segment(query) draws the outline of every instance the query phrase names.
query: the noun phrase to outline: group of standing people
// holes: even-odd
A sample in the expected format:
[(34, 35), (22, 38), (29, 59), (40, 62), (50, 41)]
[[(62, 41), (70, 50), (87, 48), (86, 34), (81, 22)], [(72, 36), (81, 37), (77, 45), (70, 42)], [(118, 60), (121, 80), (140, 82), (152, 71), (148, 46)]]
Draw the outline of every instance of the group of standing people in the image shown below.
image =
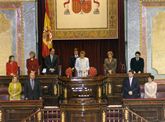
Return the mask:
[[(23, 81), (24, 87), (24, 92), (23, 90), (24, 96), (24, 98), (21, 98), (22, 88), (22, 86), (20, 82), (19, 81), (19, 77), (18, 79), (19, 73), (19, 67), (16, 61), (15, 60), (13, 55), (9, 57), (9, 61), (6, 64), (6, 75), (8, 76), (12, 76), (12, 80), (9, 85), (8, 90), (9, 95), (10, 95), (9, 99), (12, 100), (19, 100), (23, 99), (28, 100), (35, 100), (42, 99), (42, 95), (40, 83), (36, 78), (36, 74), (37, 76), (39, 73), (39, 63), (37, 58), (36, 57), (34, 52), (32, 50), (29, 54), (30, 58), (26, 60), (26, 65), (27, 69), (28, 79), (25, 81)], [(55, 49), (54, 48), (50, 49), (50, 56), (49, 54), (46, 58), (45, 56), (46, 73), (50, 74), (59, 72), (58, 71), (58, 57), (59, 56), (55, 55)]]
[[(24, 86), (24, 99), (29, 100), (42, 99), (42, 97), (40, 83), (39, 81), (35, 79), (35, 75), (37, 75), (39, 71), (39, 64), (37, 58), (36, 59), (35, 54), (32, 50), (29, 54), (30, 58), (26, 60), (27, 73), (29, 77), (26, 81), (23, 82)], [(12, 81), (9, 83), (8, 92), (10, 96), (9, 97), (10, 100), (21, 100), (22, 86), (20, 82), (19, 81), (18, 74), (19, 76), (19, 67), (16, 61), (15, 62), (15, 58), (12, 54), (10, 57), (9, 55), (9, 60), (6, 64), (6, 75), (8, 76), (12, 76)]]
[[(138, 50), (136, 53), (135, 51), (135, 57), (131, 59), (130, 64), (131, 71), (130, 69), (128, 73), (128, 78), (124, 79), (123, 84), (123, 88), (122, 92), (123, 94), (123, 98), (138, 98), (142, 97), (141, 94), (140, 87), (138, 79), (134, 77), (134, 74), (137, 73), (143, 73), (144, 71), (144, 60), (145, 59), (141, 58), (141, 54)], [(148, 82), (144, 84), (144, 98), (156, 98), (157, 92), (157, 84), (158, 83), (154, 82), (154, 76), (152, 75), (151, 74), (148, 78)], [(115, 58), (113, 58), (113, 53), (112, 51), (108, 51), (107, 54), (107, 58), (105, 58), (104, 63), (104, 70), (106, 75), (110, 75), (111, 74), (116, 73), (117, 63), (117, 59)]]
[[(75, 74), (79, 77), (83, 77), (88, 76), (88, 72), (90, 67), (89, 62), (89, 60), (86, 56), (85, 58), (86, 52), (84, 51), (80, 51), (80, 56), (77, 48), (74, 49), (74, 54), (70, 59), (70, 66)], [(42, 73), (53, 74), (58, 74), (59, 70), (58, 63), (59, 65), (59, 59), (58, 55), (55, 54), (55, 49), (53, 48), (50, 49), (50, 54), (46, 57), (44, 59), (45, 65), (46, 67), (44, 72)], [(114, 58), (114, 55), (112, 51), (108, 51), (107, 54), (107, 58), (105, 58), (104, 63), (104, 72), (106, 75), (110, 75), (111, 74), (116, 73), (117, 65), (117, 60), (118, 59)], [(35, 72), (36, 76), (40, 71), (39, 70), (40, 68), (38, 60), (36, 57), (34, 52), (32, 50), (29, 54), (29, 59), (26, 60), (27, 73), (29, 76), (30, 72)], [(137, 51), (135, 54), (135, 57), (131, 59), (130, 63), (130, 67), (134, 72), (135, 73), (143, 73), (144, 71), (144, 62), (143, 58), (139, 57), (141, 56), (141, 53)], [(19, 73), (19, 67), (13, 55), (11, 55), (10, 57), (9, 55), (9, 60), (6, 64), (6, 75), (9, 76), (18, 75)]]
[[(46, 68), (46, 72), (44, 73), (51, 74), (58, 74), (58, 57), (55, 53), (55, 49), (53, 48), (50, 49), (50, 54), (46, 57), (44, 59), (45, 64)], [(38, 60), (36, 57), (36, 56), (35, 52), (31, 51), (29, 54), (29, 59), (26, 60), (26, 64), (27, 72), (28, 76), (31, 72), (34, 72), (37, 76), (40, 72), (40, 68)], [(12, 54), (10, 57), (9, 55), (9, 60), (6, 64), (6, 75), (9, 76), (14, 76), (19, 75), (19, 69), (20, 71), (18, 64), (15, 60), (15, 58)]]
[[(143, 73), (144, 71), (144, 62), (143, 58), (139, 57), (141, 56), (140, 52), (135, 52), (135, 57), (131, 59), (130, 64), (131, 69), (128, 73), (128, 78), (123, 81), (123, 98), (139, 98), (140, 96), (140, 87), (137, 78), (134, 78), (134, 74), (137, 73)], [(39, 64), (34, 52), (33, 51), (29, 53), (30, 58), (26, 60), (27, 74), (28, 72), (29, 78), (27, 81), (24, 81), (24, 98), (27, 99), (42, 99), (41, 89), (40, 86), (40, 82), (35, 79), (35, 77), (39, 72)], [(21, 84), (18, 79), (18, 70), (19, 68), (17, 63), (14, 59), (14, 56), (10, 56), (8, 61), (6, 65), (6, 74), (9, 76), (13, 76), (12, 82), (9, 85), (8, 91), (9, 91), (11, 101), (12, 100), (17, 100), (22, 99), (20, 95), (22, 91), (22, 87)], [(88, 76), (89, 69), (90, 67), (89, 63), (89, 59), (84, 55), (86, 55), (85, 51), (80, 51), (80, 55), (77, 48), (74, 49), (74, 54), (70, 59), (70, 67), (72, 68), (72, 72), (77, 76), (80, 77), (84, 77)], [(58, 74), (58, 65), (59, 61), (58, 57), (55, 53), (55, 49), (51, 47), (50, 52), (50, 54), (44, 59), (46, 68), (46, 73), (49, 74)], [(112, 51), (108, 51), (107, 54), (107, 58), (105, 58), (104, 63), (104, 70), (106, 75), (110, 75), (111, 74), (116, 73), (117, 63), (117, 59), (113, 57), (114, 55)], [(150, 75), (148, 78), (148, 82), (144, 85), (144, 89), (145, 93), (144, 97), (147, 98), (156, 98), (157, 86), (157, 85), (154, 81), (154, 76)]]

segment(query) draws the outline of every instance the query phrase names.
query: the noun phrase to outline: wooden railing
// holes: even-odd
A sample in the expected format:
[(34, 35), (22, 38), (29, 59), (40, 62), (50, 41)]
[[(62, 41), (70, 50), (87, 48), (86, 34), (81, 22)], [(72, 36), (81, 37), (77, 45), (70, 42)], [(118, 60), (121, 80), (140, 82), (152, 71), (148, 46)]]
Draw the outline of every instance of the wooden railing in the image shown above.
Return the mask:
[(106, 114), (106, 119), (107, 121), (105, 122), (122, 122), (123, 118), (123, 110), (122, 105), (111, 105), (107, 107)]
[(21, 122), (34, 122), (32, 121), (37, 122), (42, 122), (43, 118), (42, 120), (42, 111), (43, 110), (39, 109), (37, 111), (33, 113), (29, 116), (22, 120)]
[(124, 122), (150, 122), (141, 116), (137, 114), (131, 110), (126, 107), (127, 108), (122, 109), (124, 110)]
[(127, 108), (124, 108), (120, 105), (110, 105), (112, 106), (108, 106), (106, 112), (106, 122), (148, 122), (148, 120), (147, 120), (141, 116), (137, 114), (131, 110), (126, 107)]
[[(148, 122), (148, 120), (147, 120), (141, 116), (137, 114), (131, 110), (126, 107), (127, 108), (124, 108), (120, 105), (114, 105), (107, 107), (106, 114), (106, 122)], [(39, 109), (28, 117), (22, 120), (22, 122), (61, 122), (61, 116), (60, 109), (57, 107), (46, 107), (43, 109)]]
[(46, 107), (44, 107), (43, 111), (42, 109), (43, 117), (44, 122), (61, 122), (61, 115), (60, 108), (59, 108), (55, 106), (49, 106), (51, 107), (48, 106)]
[(61, 115), (60, 114), (60, 109), (57, 107), (52, 106), (50, 107), (44, 107), (43, 109), (39, 109), (35, 112), (26, 118), (21, 121), (23, 122), (60, 122)]

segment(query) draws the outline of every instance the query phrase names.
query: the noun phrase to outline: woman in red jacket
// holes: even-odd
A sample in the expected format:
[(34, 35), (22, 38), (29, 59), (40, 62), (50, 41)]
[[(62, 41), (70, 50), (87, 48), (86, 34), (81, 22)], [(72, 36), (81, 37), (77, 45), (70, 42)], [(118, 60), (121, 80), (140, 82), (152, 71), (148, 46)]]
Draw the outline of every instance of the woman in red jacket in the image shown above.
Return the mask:
[(6, 75), (9, 76), (16, 76), (18, 73), (18, 65), (16, 61), (15, 60), (14, 56), (12, 54), (10, 57), (9, 55), (9, 60), (6, 64)]
[(29, 54), (30, 58), (26, 60), (26, 64), (28, 76), (31, 72), (35, 72), (36, 76), (38, 74), (39, 66), (38, 60), (35, 58), (35, 54), (32, 50)]

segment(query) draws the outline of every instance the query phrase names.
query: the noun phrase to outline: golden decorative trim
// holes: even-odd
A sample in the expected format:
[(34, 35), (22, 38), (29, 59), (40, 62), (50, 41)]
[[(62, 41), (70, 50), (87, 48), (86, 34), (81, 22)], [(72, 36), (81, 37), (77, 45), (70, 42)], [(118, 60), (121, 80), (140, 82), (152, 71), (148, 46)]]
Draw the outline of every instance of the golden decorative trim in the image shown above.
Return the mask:
[(112, 91), (111, 84), (112, 83), (107, 83), (106, 86), (106, 94), (109, 95), (110, 95)]
[(3, 114), (2, 116), (2, 111), (0, 109), (0, 122), (2, 122), (2, 121), (3, 117), (2, 119)]
[(42, 111), (38, 112), (37, 117), (38, 122), (42, 120), (42, 116), (41, 112)]
[(57, 85), (55, 83), (54, 88), (54, 95), (57, 95)]
[(102, 122), (106, 122), (106, 114), (104, 110), (102, 113)]
[(111, 94), (112, 92), (112, 90), (111, 83), (108, 83), (108, 94)]
[(129, 113), (127, 109), (124, 110), (124, 114), (125, 120), (126, 122), (129, 121)]
[(98, 89), (98, 98), (101, 98), (101, 86), (99, 86)]
[(67, 99), (67, 88), (64, 88), (64, 98)]
[(61, 122), (65, 122), (65, 113), (63, 111), (61, 114)]

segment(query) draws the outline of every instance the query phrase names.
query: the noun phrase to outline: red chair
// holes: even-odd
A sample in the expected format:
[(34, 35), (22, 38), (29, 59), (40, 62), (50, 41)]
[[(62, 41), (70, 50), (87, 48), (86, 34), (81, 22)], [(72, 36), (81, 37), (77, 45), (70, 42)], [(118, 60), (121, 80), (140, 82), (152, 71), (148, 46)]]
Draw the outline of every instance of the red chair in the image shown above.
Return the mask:
[(72, 77), (72, 68), (70, 67), (66, 69), (65, 73), (68, 78)]
[(89, 76), (92, 77), (96, 76), (97, 74), (97, 69), (94, 67), (90, 67), (89, 72)]

